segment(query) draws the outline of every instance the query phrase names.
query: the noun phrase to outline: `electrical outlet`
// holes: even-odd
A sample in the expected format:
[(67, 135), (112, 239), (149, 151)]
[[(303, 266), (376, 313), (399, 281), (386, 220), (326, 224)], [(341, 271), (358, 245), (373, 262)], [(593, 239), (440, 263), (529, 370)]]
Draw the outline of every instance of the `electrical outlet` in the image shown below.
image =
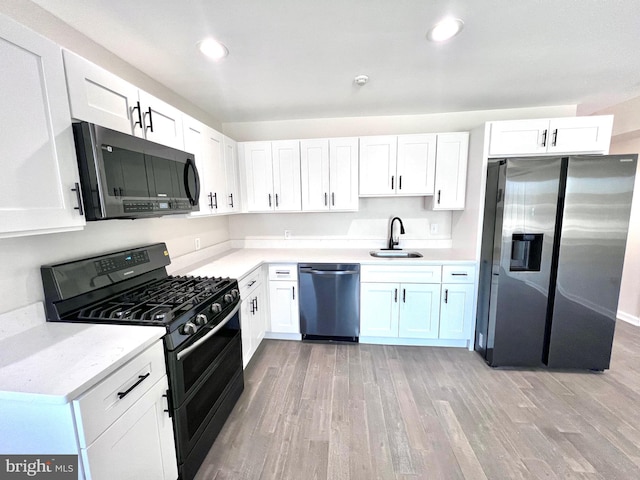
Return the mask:
[(433, 234), (438, 234), (439, 232), (439, 225), (436, 223), (431, 223), (430, 226), (430, 233)]
[(195, 239), (195, 250), (199, 250), (201, 248), (201, 244), (200, 239), (201, 238), (197, 237)]
[(289, 230), (285, 230), (284, 233), (284, 238), (287, 239), (291, 239), (291, 231)]

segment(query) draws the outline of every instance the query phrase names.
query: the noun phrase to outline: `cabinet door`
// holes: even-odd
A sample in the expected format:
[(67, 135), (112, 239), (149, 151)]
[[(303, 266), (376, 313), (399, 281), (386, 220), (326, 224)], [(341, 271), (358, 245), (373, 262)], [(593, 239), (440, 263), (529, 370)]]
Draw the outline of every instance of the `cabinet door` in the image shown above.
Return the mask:
[(200, 122), (187, 116), (184, 120), (184, 134), (185, 150), (194, 155), (200, 181), (200, 195), (198, 201), (199, 210), (188, 214), (192, 217), (197, 216), (209, 215), (213, 214), (209, 200), (209, 194), (212, 190), (212, 172), (211, 163), (208, 159), (205, 152), (204, 147), (207, 127)]
[[(101, 126), (129, 134), (133, 132), (132, 114), (138, 121), (137, 103), (139, 99), (138, 88), (104, 69), (64, 49), (63, 54), (72, 118), (97, 124)], [(137, 132), (138, 136), (142, 136), (142, 130), (138, 127)]]
[(268, 304), (267, 299), (266, 283), (260, 281), (257, 285), (255, 293), (255, 315), (252, 324), (252, 341), (253, 355), (264, 338), (265, 334), (269, 327), (269, 313), (267, 308)]
[(398, 195), (432, 195), (434, 192), (434, 185), (436, 162), (436, 134), (420, 134), (416, 135), (404, 135), (398, 136), (397, 166), (397, 186), (396, 191)]
[(468, 146), (469, 133), (464, 133), (437, 134), (436, 172), (435, 177), (435, 188), (433, 206), (433, 210), (464, 210), (465, 201), (467, 172)]
[(207, 201), (213, 213), (224, 213), (226, 202), (226, 180), (223, 143), (223, 135), (207, 126), (206, 132), (204, 149), (206, 161), (209, 163), (209, 183), (210, 189), (207, 194), (208, 196)]
[(396, 172), (397, 136), (376, 136), (374, 137), (360, 137), (359, 185), (359, 194), (362, 196), (382, 196), (395, 195), (396, 185)]
[(490, 126), (489, 156), (517, 155), (536, 154), (544, 154), (547, 150), (549, 119), (536, 119), (532, 120), (524, 120), (492, 122)]
[(254, 309), (254, 297), (250, 295), (242, 296), (240, 315), (243, 364), (243, 368), (246, 368), (253, 354), (254, 348), (253, 348), (251, 339), (252, 325), (255, 316)]
[(440, 284), (416, 284), (404, 283), (400, 285), (400, 304), (399, 337), (408, 338), (438, 338), (438, 332), (440, 308)]
[(471, 334), (470, 329), (472, 320), (474, 284), (442, 284), (439, 336), (442, 339), (469, 339)]
[(184, 142), (182, 124), (182, 112), (174, 107), (139, 89), (139, 97), (143, 127), (135, 126), (134, 130), (134, 134), (141, 136), (141, 131), (144, 131), (144, 135), (148, 140), (174, 148), (184, 150)]
[(274, 205), (272, 159), (271, 142), (248, 142), (242, 144), (243, 152), (242, 160), (245, 172), (247, 193), (246, 198), (247, 211), (252, 212), (256, 212), (273, 211)]
[(398, 337), (399, 300), (400, 288), (399, 284), (395, 283), (361, 283), (361, 309), (360, 336), (383, 337)]
[(587, 116), (585, 117), (576, 117), (552, 119), (549, 125), (549, 134), (547, 153), (608, 153), (610, 144), (613, 124), (613, 116)]
[(329, 187), (329, 204), (331, 210), (340, 211), (349, 211), (358, 210), (359, 201), (358, 192), (358, 138), (336, 138), (329, 140), (329, 170), (330, 174)]
[(226, 198), (224, 199), (225, 209), (227, 212), (232, 213), (239, 212), (241, 199), (239, 193), (238, 155), (237, 154), (237, 143), (228, 137), (223, 136), (224, 159), (226, 184)]
[(299, 313), (297, 295), (297, 282), (291, 281), (269, 281), (271, 313), (271, 325), (270, 329), (272, 332), (285, 333), (300, 333), (299, 324)]
[(168, 391), (167, 377), (165, 376), (144, 395), (87, 448), (82, 450), (83, 461), (86, 477), (93, 480), (132, 479), (150, 478), (168, 480), (176, 480), (178, 473), (172, 422), (166, 410), (168, 407), (166, 395)]
[(273, 174), (273, 188), (275, 200), (275, 211), (301, 211), (300, 149), (299, 141), (294, 141), (282, 141), (272, 142)]
[(78, 209), (80, 199), (72, 189), (78, 185), (77, 165), (61, 54), (58, 46), (4, 16), (0, 16), (0, 56), (3, 65), (0, 81), (0, 156), (2, 163), (2, 174), (0, 178), (0, 236), (11, 236), (42, 232), (81, 228), (86, 222)]
[(330, 174), (329, 151), (329, 141), (325, 139), (317, 140), (300, 140), (301, 166), (301, 179), (302, 211), (324, 211), (329, 210), (330, 200)]

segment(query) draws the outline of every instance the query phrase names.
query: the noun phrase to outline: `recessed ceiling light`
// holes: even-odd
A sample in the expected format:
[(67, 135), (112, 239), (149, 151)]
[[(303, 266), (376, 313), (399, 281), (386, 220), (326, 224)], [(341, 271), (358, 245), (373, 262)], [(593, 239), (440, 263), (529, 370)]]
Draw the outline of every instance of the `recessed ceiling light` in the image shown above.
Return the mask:
[(427, 34), (427, 39), (434, 42), (443, 42), (457, 35), (462, 29), (464, 24), (462, 20), (451, 17), (447, 17), (439, 22), (430, 29)]
[(212, 38), (206, 38), (198, 43), (199, 48), (202, 53), (208, 57), (216, 61), (225, 57), (229, 54), (227, 47)]
[(354, 81), (357, 85), (362, 86), (363, 86), (368, 82), (369, 78), (367, 75), (359, 75), (354, 78)]

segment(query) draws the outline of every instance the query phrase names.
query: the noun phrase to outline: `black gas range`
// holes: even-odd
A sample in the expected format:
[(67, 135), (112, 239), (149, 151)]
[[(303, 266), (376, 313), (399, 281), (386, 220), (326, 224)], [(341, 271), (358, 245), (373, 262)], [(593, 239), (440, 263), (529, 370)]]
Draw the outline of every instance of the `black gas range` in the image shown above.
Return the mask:
[(181, 276), (171, 276), (165, 271), (170, 259), (165, 243), (152, 245), (41, 267), (47, 316), (48, 321), (160, 326), (165, 327), (167, 333), (164, 338), (166, 364), (169, 380), (171, 405), (179, 470), (182, 480), (192, 479), (244, 388), (242, 365), (240, 318), (240, 298), (236, 279)]

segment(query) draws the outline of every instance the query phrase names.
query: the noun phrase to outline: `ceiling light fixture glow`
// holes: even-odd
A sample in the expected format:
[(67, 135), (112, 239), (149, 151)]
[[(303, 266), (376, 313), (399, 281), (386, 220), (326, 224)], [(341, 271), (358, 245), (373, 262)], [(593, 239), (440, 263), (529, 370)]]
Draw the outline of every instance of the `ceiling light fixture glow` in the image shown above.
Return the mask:
[(199, 42), (198, 46), (201, 52), (208, 57), (216, 61), (221, 59), (227, 56), (229, 52), (227, 47), (212, 38), (208, 38)]
[(427, 34), (427, 39), (433, 42), (443, 42), (459, 34), (462, 29), (464, 24), (462, 20), (451, 17), (447, 17), (439, 22), (430, 29)]

